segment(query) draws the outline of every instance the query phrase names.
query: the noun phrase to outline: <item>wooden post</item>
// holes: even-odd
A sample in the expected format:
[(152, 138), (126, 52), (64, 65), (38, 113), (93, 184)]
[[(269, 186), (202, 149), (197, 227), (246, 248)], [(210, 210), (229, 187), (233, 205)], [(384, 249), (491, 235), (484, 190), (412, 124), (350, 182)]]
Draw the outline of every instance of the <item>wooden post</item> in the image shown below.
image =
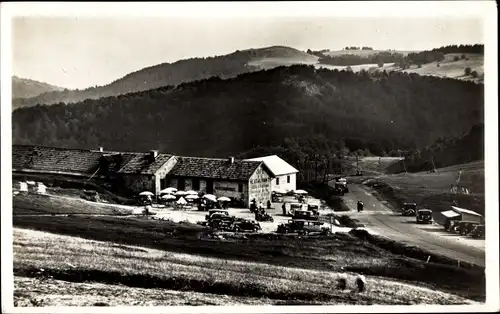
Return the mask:
[(427, 262), (428, 264), (431, 257), (429, 254), (427, 261), (426, 260), (426, 264)]
[(407, 173), (407, 171), (404, 159), (402, 159), (403, 164), (405, 173)]

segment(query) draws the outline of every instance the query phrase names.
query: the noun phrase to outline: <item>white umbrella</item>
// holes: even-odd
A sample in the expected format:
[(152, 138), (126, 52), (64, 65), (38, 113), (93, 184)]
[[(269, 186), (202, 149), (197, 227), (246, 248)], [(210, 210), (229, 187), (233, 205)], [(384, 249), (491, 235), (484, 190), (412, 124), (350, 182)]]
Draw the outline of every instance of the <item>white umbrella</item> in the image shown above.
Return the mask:
[(176, 192), (177, 190), (176, 188), (170, 187), (165, 189), (164, 189), (160, 191), (160, 194), (172, 194)]
[(138, 195), (143, 196), (151, 196), (155, 195), (153, 193), (148, 191), (143, 191), (145, 192), (142, 192)]
[(199, 198), (198, 195), (191, 194), (189, 195), (188, 195), (184, 198), (189, 199), (198, 199)]
[(205, 194), (203, 197), (207, 199), (215, 202), (217, 199), (215, 195), (209, 194)]
[(187, 203), (187, 201), (182, 197), (178, 199), (176, 203), (182, 205), (188, 204)]
[(174, 193), (176, 194), (174, 195), (178, 196), (182, 196), (188, 194), (184, 191), (178, 191)]
[(190, 190), (186, 192), (184, 192), (188, 195), (198, 195), (198, 192), (194, 191), (195, 190)]
[(168, 200), (172, 200), (177, 198), (173, 195), (169, 194), (162, 196), (162, 199)]
[(226, 202), (231, 201), (230, 198), (226, 197), (223, 196), (223, 197), (218, 198), (217, 200), (222, 202)]
[(295, 190), (294, 193), (297, 194), (308, 194), (308, 192), (304, 190)]

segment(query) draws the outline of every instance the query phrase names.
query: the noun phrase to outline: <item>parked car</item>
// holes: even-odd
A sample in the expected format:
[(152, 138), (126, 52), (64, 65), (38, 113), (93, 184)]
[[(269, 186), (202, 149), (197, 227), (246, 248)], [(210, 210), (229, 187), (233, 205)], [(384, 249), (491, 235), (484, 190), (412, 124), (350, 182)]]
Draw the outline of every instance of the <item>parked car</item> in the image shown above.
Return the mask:
[(301, 209), (302, 210), (295, 210), (293, 214), (292, 219), (296, 219), (313, 220), (319, 220), (319, 212), (315, 212)]
[(479, 224), (478, 222), (470, 221), (460, 221), (458, 224), (458, 233), (461, 235), (466, 235), (470, 233), (476, 225), (480, 225)]
[(330, 228), (324, 226), (324, 223), (318, 221), (314, 221), (299, 219), (293, 219), (285, 223), (279, 225), (276, 232), (285, 234), (292, 233), (297, 233), (302, 235), (306, 235), (312, 233), (328, 233), (330, 230)]
[(471, 232), (468, 235), (474, 238), (479, 238), (484, 239), (485, 237), (485, 225), (475, 225)]
[(262, 229), (258, 222), (242, 219), (238, 219), (232, 222), (231, 228), (230, 226), (231, 231), (238, 232), (256, 232)]
[(258, 221), (268, 221), (273, 222), (274, 220), (272, 216), (263, 210), (259, 210), (255, 212), (255, 220)]
[(416, 214), (416, 222), (419, 223), (427, 223), (431, 224), (433, 222), (432, 215), (432, 210), (428, 209), (419, 209)]
[(219, 214), (229, 216), (229, 212), (227, 210), (215, 209), (211, 209), (205, 217), (205, 218), (207, 221), (210, 220), (211, 216), (214, 214)]
[(458, 228), (460, 221), (458, 220), (452, 220), (448, 226), (447, 231), (456, 233), (458, 232)]
[(308, 204), (307, 209), (309, 211), (317, 213), (319, 212), (319, 205), (317, 204)]
[(299, 211), (303, 209), (304, 205), (300, 203), (291, 203), (290, 205), (290, 209), (288, 213), (289, 215), (293, 216), (295, 212), (295, 211), (299, 210)]
[(403, 216), (412, 216), (416, 215), (416, 210), (417, 206), (416, 203), (404, 203), (402, 208), (401, 211)]

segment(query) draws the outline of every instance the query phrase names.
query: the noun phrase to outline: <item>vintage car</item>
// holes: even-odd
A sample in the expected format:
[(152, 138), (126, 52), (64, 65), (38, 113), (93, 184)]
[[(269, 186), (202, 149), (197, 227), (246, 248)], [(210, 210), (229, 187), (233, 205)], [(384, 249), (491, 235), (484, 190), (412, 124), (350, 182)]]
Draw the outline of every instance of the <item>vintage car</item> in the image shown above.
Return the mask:
[(285, 234), (292, 233), (297, 233), (301, 235), (307, 235), (311, 233), (330, 233), (330, 228), (324, 226), (324, 223), (318, 221), (314, 221), (299, 219), (293, 219), (285, 223), (279, 225), (276, 232)]
[(450, 232), (458, 233), (458, 229), (460, 221), (461, 220), (452, 220), (447, 226), (446, 230)]
[(416, 215), (416, 222), (419, 223), (431, 223), (433, 222), (432, 215), (432, 210), (428, 209), (418, 209)]
[(458, 233), (461, 235), (467, 235), (473, 230), (476, 225), (479, 225), (479, 223), (474, 221), (460, 221), (458, 224)]
[(229, 216), (229, 212), (226, 210), (216, 209), (212, 209), (208, 211), (208, 213), (205, 217), (205, 218), (207, 221), (210, 220), (211, 216), (214, 214), (220, 214), (224, 215)]
[(402, 208), (401, 211), (403, 216), (412, 216), (416, 215), (416, 207), (417, 207), (416, 203), (404, 203)]
[(483, 239), (485, 238), (485, 225), (475, 225), (471, 232), (468, 235), (474, 238), (478, 238)]
[(319, 218), (319, 214), (320, 213), (302, 209), (300, 210), (295, 210), (293, 214), (292, 219), (296, 219), (313, 220), (318, 220)]
[(256, 232), (262, 229), (259, 223), (254, 221), (243, 219), (236, 219), (231, 225), (229, 229), (232, 231), (237, 232)]
[(293, 216), (295, 211), (300, 210), (298, 211), (303, 210), (304, 206), (304, 204), (300, 203), (291, 203), (290, 205), (290, 209), (288, 213), (289, 215)]
[(273, 222), (274, 220), (272, 216), (264, 210), (259, 210), (255, 212), (255, 220), (258, 221), (268, 221)]
[(315, 212), (319, 212), (319, 205), (317, 204), (308, 204), (307, 209), (309, 211)]

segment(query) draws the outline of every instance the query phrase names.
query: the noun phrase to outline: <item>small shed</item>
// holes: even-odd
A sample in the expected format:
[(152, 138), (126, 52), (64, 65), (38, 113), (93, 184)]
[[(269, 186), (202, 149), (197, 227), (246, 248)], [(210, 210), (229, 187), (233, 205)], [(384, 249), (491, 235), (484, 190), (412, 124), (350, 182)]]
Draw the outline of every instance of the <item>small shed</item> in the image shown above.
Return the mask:
[(454, 220), (461, 220), (461, 215), (452, 210), (451, 210), (446, 211), (433, 213), (433, 217), (434, 221), (438, 222), (440, 225), (445, 226), (447, 222)]
[(471, 221), (476, 222), (482, 224), (484, 224), (484, 217), (478, 213), (467, 209), (461, 208), (455, 206), (451, 206), (452, 210), (453, 211), (461, 216), (460, 220), (465, 221)]

